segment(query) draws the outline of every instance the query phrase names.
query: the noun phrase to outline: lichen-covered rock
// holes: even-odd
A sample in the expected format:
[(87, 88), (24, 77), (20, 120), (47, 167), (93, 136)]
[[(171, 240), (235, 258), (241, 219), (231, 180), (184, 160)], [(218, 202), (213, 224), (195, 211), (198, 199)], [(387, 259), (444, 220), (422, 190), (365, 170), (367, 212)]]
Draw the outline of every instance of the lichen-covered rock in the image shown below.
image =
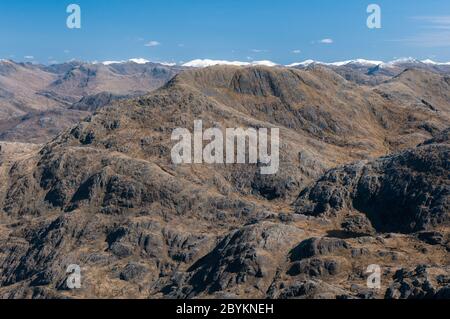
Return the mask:
[[(448, 294), (449, 285), (440, 280), (443, 276), (449, 276), (449, 269), (435, 269), (424, 265), (422, 265), (413, 270), (400, 269), (394, 276), (394, 281), (386, 292), (386, 298), (391, 299), (445, 299)], [(435, 273), (441, 273), (438, 275)]]

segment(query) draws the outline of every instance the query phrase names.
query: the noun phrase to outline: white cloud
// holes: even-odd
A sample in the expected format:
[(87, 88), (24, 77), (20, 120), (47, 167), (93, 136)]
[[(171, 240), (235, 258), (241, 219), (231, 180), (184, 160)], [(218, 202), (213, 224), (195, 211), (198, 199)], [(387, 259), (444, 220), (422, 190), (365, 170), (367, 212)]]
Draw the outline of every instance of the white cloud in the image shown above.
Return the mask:
[(268, 50), (258, 49), (252, 49), (251, 52), (256, 53), (264, 53), (268, 52)]
[(450, 47), (450, 16), (419, 16), (410, 18), (423, 24), (419, 26), (421, 27), (421, 31), (414, 35), (407, 36), (403, 38), (391, 40), (388, 41), (395, 42), (400, 42), (415, 46), (422, 47), (431, 48), (436, 47)]
[(157, 41), (150, 41), (144, 45), (147, 47), (155, 47), (161, 45), (161, 43)]
[(34, 59), (34, 56), (28, 55), (29, 56), (24, 56), (25, 59)]
[(411, 19), (422, 21), (428, 23), (427, 27), (429, 28), (438, 29), (450, 29), (450, 16), (417, 16), (419, 17), (414, 17)]
[(334, 40), (330, 38), (326, 38), (319, 41), (321, 44), (330, 44), (334, 43)]
[(70, 50), (66, 49), (62, 52), (64, 52), (66, 54), (70, 53)]
[(437, 30), (433, 32), (422, 32), (412, 36), (406, 37), (401, 39), (389, 40), (391, 42), (399, 42), (407, 44), (418, 47), (434, 48), (445, 47), (450, 47), (450, 31), (439, 31)]
[(297, 50), (293, 50), (292, 53), (295, 54), (300, 54), (301, 52), (301, 50), (295, 49)]

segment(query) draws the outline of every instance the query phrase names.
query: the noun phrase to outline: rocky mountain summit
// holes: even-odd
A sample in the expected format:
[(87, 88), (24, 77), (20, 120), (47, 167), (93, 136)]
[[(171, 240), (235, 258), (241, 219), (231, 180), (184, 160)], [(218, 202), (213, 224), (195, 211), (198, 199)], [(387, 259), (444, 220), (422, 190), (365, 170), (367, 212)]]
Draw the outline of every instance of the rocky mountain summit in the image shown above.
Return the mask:
[[(154, 92), (140, 96), (126, 90), (109, 94), (89, 90), (91, 79), (84, 88), (66, 84), (96, 72), (99, 79), (103, 66), (94, 72), (82, 66), (59, 67), (50, 72), (65, 74), (52, 84), (58, 91), (81, 99), (68, 109), (94, 113), (42, 145), (10, 143), (0, 143), (0, 298), (363, 298), (449, 298), (450, 272), (449, 158), (450, 82), (447, 75), (427, 70), (407, 69), (379, 83), (364, 84), (348, 79), (326, 66), (312, 65), (304, 69), (258, 66), (222, 66), (183, 70)], [(195, 119), (201, 119), (205, 128), (259, 127), (280, 129), (280, 169), (276, 175), (260, 175), (258, 164), (190, 164), (174, 165), (171, 160), (171, 133), (177, 128), (193, 129)], [(81, 289), (71, 290), (66, 285), (68, 264), (81, 266), (82, 284)], [(381, 289), (371, 289), (366, 285), (369, 265), (379, 265), (381, 271)], [(121, 64), (117, 72), (128, 74)]]

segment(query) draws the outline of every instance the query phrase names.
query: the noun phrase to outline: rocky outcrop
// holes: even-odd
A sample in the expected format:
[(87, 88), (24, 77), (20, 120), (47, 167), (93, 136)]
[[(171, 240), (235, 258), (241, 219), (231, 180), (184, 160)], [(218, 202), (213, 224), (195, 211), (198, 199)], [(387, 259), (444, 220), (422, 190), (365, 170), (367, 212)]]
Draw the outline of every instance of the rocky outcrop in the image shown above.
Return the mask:
[(450, 181), (448, 177), (450, 149), (449, 144), (432, 144), (403, 152), (399, 154), (385, 157), (372, 162), (360, 163), (335, 169), (327, 173), (312, 186), (302, 191), (295, 204), (296, 213), (315, 216), (336, 216), (352, 211), (356, 211), (367, 216), (374, 228), (379, 232), (394, 232), (411, 233), (426, 230), (431, 230), (440, 225), (448, 225), (450, 221)]
[(402, 269), (397, 272), (394, 277), (394, 281), (386, 292), (386, 298), (391, 299), (450, 299), (450, 276), (449, 269), (443, 270), (421, 265), (410, 271)]
[(295, 227), (278, 224), (264, 222), (258, 224), (247, 226), (228, 235), (207, 255), (199, 260), (187, 270), (187, 286), (180, 285), (183, 290), (179, 291), (179, 282), (167, 289), (171, 289), (169, 296), (184, 297), (193, 297), (206, 294), (211, 295), (226, 292), (235, 293), (250, 293), (255, 296), (263, 297), (274, 275), (281, 260), (291, 248), (292, 244), (304, 235), (302, 231)]
[(46, 66), (28, 63), (18, 63), (9, 61), (0, 61), (0, 140), (15, 142), (27, 142), (44, 143), (99, 109), (112, 103), (117, 100), (141, 96), (163, 86), (183, 69), (176, 66), (171, 67), (154, 63), (140, 64), (130, 62), (107, 65), (78, 62), (73, 62)]

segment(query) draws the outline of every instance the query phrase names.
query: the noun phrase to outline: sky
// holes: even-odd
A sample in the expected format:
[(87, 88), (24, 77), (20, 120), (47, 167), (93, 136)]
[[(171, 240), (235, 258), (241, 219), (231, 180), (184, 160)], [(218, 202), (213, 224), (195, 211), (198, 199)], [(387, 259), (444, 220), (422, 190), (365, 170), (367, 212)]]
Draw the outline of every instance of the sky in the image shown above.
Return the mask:
[[(210, 59), (248, 61), (270, 60), (282, 65), (311, 59), (329, 62), (361, 58), (387, 61), (404, 57), (410, 57), (446, 62), (450, 62), (450, 0), (444, 0), (313, 0), (90, 0), (0, 0), (0, 58), (48, 64), (73, 60), (91, 61), (124, 60), (132, 58), (144, 58), (151, 61), (183, 63), (195, 59)], [(368, 29), (367, 24), (367, 6), (374, 3), (381, 7), (381, 29)], [(78, 4), (81, 9), (81, 29), (69, 29), (65, 23), (69, 15), (66, 11), (69, 4)]]

